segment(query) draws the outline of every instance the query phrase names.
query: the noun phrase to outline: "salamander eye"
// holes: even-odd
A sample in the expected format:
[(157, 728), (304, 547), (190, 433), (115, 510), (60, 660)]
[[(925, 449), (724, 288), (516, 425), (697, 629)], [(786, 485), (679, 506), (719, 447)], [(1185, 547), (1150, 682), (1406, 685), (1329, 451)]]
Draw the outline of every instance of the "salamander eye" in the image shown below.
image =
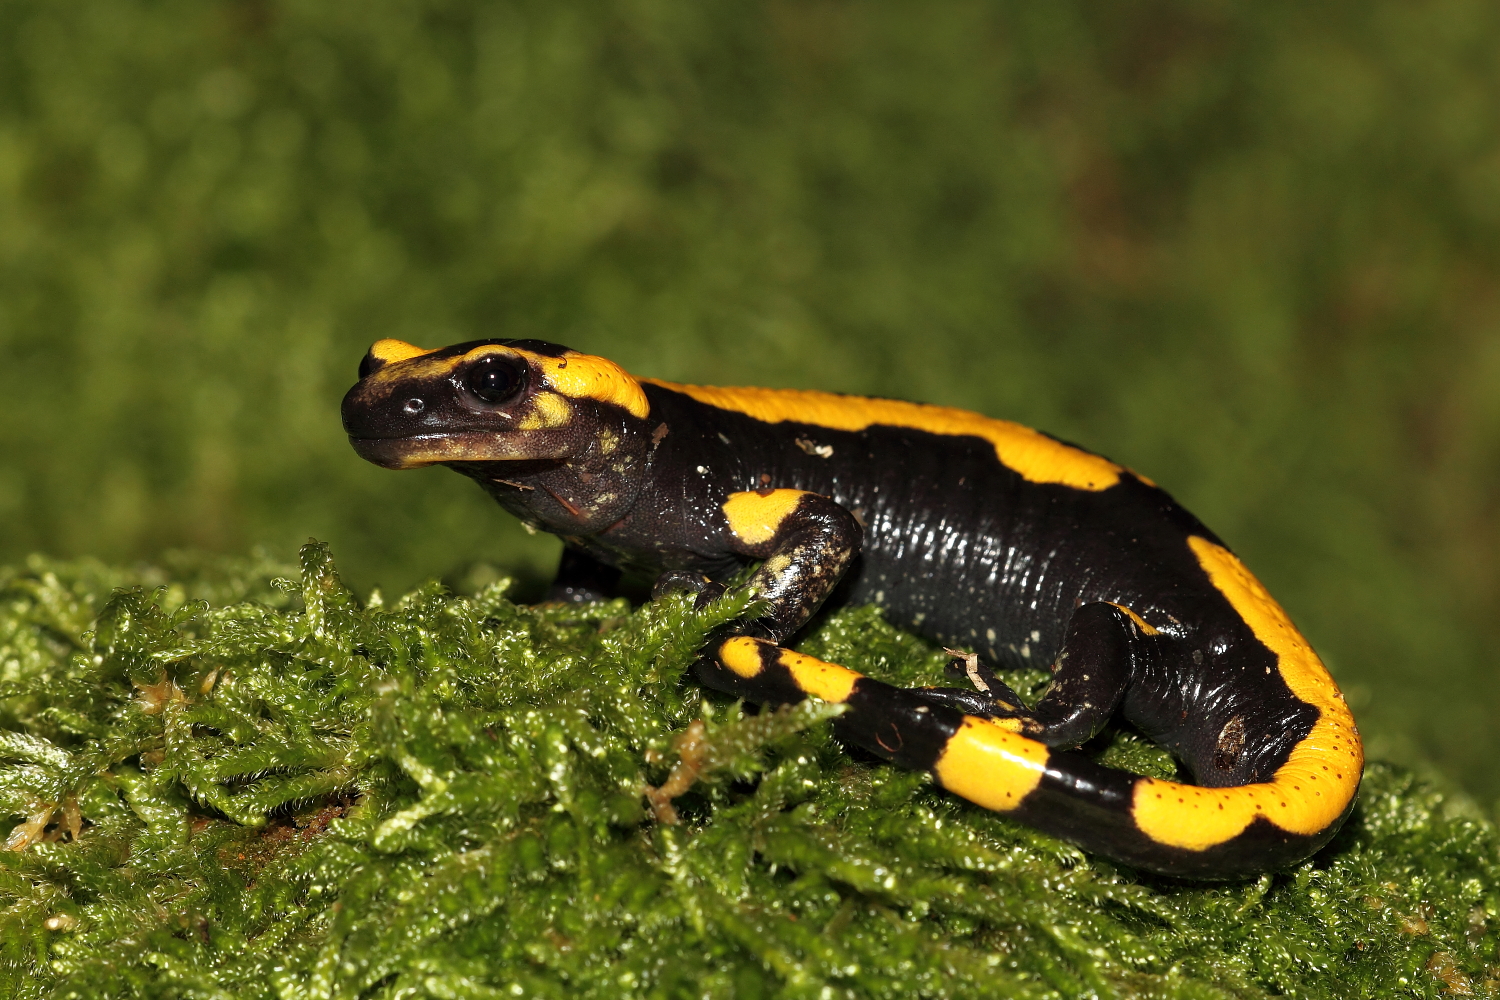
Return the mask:
[(512, 399), (519, 394), (525, 383), (525, 369), (511, 362), (496, 357), (478, 363), (464, 375), (464, 385), (478, 400), (491, 405), (499, 405)]

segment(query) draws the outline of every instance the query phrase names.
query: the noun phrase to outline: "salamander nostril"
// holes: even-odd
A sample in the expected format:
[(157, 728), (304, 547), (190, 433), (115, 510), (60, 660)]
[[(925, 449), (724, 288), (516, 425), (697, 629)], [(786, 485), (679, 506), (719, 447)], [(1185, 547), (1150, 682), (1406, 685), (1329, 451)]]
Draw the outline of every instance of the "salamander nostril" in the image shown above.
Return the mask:
[(425, 407), (425, 402), (419, 398), (411, 398), (406, 401), (403, 406), (403, 410), (408, 414), (414, 415), (423, 411)]

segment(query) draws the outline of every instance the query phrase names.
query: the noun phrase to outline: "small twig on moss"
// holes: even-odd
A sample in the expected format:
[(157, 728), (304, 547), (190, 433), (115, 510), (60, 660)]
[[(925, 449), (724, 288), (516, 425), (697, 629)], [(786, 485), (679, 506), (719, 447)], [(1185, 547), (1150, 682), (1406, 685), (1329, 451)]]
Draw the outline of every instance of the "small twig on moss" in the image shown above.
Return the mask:
[(707, 757), (706, 727), (702, 719), (696, 719), (674, 740), (674, 747), (679, 755), (679, 760), (664, 783), (659, 787), (646, 786), (645, 795), (657, 820), (663, 824), (676, 825), (679, 821), (679, 816), (670, 801), (687, 791), (698, 779)]
[(811, 699), (797, 704), (780, 706), (774, 710), (741, 718), (709, 734), (703, 718), (696, 719), (673, 741), (680, 758), (663, 785), (655, 788), (646, 785), (644, 792), (658, 821), (670, 825), (678, 823), (678, 815), (670, 801), (687, 791), (700, 778), (757, 752), (772, 740), (801, 731), (809, 726), (842, 713), (845, 706)]
[(17, 852), (24, 851), (41, 840), (44, 829), (50, 822), (57, 806), (52, 803), (40, 803), (26, 820), (14, 827), (3, 846), (4, 850)]
[(173, 679), (164, 674), (156, 684), (144, 684), (133, 682), (139, 693), (137, 703), (144, 714), (149, 715), (160, 714), (169, 704), (186, 705), (190, 703), (185, 694)]

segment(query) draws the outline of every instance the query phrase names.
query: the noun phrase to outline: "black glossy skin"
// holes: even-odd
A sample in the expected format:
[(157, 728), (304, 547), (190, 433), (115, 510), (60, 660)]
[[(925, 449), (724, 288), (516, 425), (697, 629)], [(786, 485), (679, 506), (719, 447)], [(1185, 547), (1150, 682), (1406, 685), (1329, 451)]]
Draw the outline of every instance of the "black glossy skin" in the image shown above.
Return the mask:
[[(986, 669), (992, 695), (957, 689), (904, 691), (862, 679), (842, 725), (853, 740), (908, 766), (928, 768), (964, 715), (1022, 719), (1026, 733), (1053, 747), (1074, 746), (1091, 736), (1116, 712), (1178, 756), (1198, 785), (1223, 787), (1267, 781), (1318, 719), (1319, 709), (1294, 697), (1275, 668), (1277, 660), (1209, 579), (1185, 543), (1189, 536), (1218, 539), (1163, 491), (1125, 471), (1114, 486), (1096, 491), (1029, 481), (1001, 463), (989, 441), (893, 425), (850, 431), (794, 421), (766, 422), (655, 384), (643, 384), (650, 414), (641, 419), (608, 402), (574, 398), (568, 426), (521, 433), (465, 390), (462, 370), (445, 379), (403, 382), (389, 370), (385, 383), (366, 378), (345, 397), (344, 422), (358, 451), (388, 465), (409, 439), (453, 431), (522, 438), (546, 458), (447, 461), (525, 522), (563, 537), (568, 547), (554, 597), (586, 600), (609, 586), (619, 566), (667, 576), (668, 584), (702, 587), (702, 578), (722, 582), (750, 561), (788, 552), (791, 568), (751, 580), (772, 603), (772, 615), (734, 630), (784, 643), (837, 587), (836, 601), (878, 604), (893, 622), (949, 646), (975, 650), (995, 667), (1052, 664), (1057, 677), (1041, 703), (1029, 710)], [(1165, 848), (1134, 829), (1127, 805), (1134, 777), (1061, 752), (1042, 784), (1015, 816), (1141, 867), (1197, 877), (1233, 877), (1302, 858), (1328, 839), (1338, 823), (1312, 837), (1289, 836), (1260, 819), (1230, 844), (1201, 853)], [(748, 546), (731, 531), (722, 508), (731, 493), (795, 488), (809, 494), (771, 542)], [(802, 697), (773, 667), (754, 684), (714, 663), (712, 649), (699, 670), (705, 682), (742, 696), (777, 702)], [(907, 744), (893, 753), (876, 732), (900, 719)], [(555, 358), (565, 350), (546, 343), (496, 341)], [(1126, 607), (1161, 631), (1147, 635), (1113, 604)], [(426, 401), (418, 416), (400, 408), (408, 392)], [(473, 342), (426, 357), (461, 357), (484, 342)], [(1086, 837), (1073, 828), (1086, 813), (1098, 830)]]
[[(623, 559), (667, 545), (665, 562), (641, 564), (646, 570), (682, 566), (713, 574), (719, 553), (696, 559), (690, 545), (712, 535), (703, 513), (715, 511), (727, 491), (789, 486), (828, 496), (864, 524), (863, 551), (846, 576), (847, 602), (879, 604), (894, 623), (952, 647), (974, 649), (1002, 668), (1054, 663), (1062, 648), (1065, 629), (1076, 607), (1101, 601), (1122, 604), (1151, 621), (1175, 619), (1184, 624), (1156, 659), (1145, 657), (1122, 711), (1127, 719), (1184, 759), (1201, 784), (1242, 784), (1270, 774), (1310, 726), (1316, 711), (1294, 698), (1268, 666), (1274, 661), (1206, 577), (1182, 541), (1190, 533), (1218, 539), (1163, 491), (1127, 474), (1109, 490), (1092, 492), (1028, 481), (1000, 464), (988, 442), (881, 426), (854, 433), (798, 424), (766, 424), (648, 384), (653, 413), (672, 428), (655, 457), (642, 503), (653, 515), (644, 526), (627, 522), (601, 540), (623, 546)], [(1214, 739), (1235, 714), (1255, 719), (1245, 742), (1260, 749), (1227, 770), (1213, 767)], [(834, 448), (830, 458), (810, 454), (795, 442), (799, 439)]]

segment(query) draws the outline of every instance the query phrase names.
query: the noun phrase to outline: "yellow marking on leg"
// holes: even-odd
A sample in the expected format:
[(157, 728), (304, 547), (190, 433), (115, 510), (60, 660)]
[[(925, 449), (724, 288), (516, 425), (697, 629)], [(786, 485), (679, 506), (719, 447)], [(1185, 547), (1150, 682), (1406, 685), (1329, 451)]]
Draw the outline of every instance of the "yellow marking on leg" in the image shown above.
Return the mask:
[(734, 492), (722, 506), (732, 533), (741, 541), (749, 545), (756, 545), (769, 541), (777, 535), (783, 523), (796, 509), (806, 491), (790, 489), (777, 489), (766, 492)]
[(841, 395), (817, 391), (711, 387), (672, 383), (654, 379), (641, 379), (717, 408), (743, 413), (767, 423), (790, 421), (841, 430), (858, 431), (876, 425), (910, 428), (937, 434), (980, 437), (994, 446), (1000, 462), (1031, 482), (1061, 484), (1094, 492), (1115, 485), (1124, 469), (1109, 460), (1051, 438), (1031, 428), (957, 409), (908, 402)]
[(992, 721), (966, 716), (961, 727), (947, 742), (933, 769), (944, 788), (985, 808), (1001, 812), (1013, 810), (1041, 782), (1050, 753), (1044, 744), (1009, 731)]
[(1357, 789), (1363, 766), (1362, 744), (1351, 713), (1330, 674), (1280, 606), (1232, 552), (1196, 535), (1188, 542), (1211, 581), (1261, 641), (1276, 655), (1280, 675), (1295, 697), (1317, 708), (1320, 713), (1308, 736), (1298, 743), (1270, 782), (1225, 789), (1211, 789), (1148, 778), (1136, 785), (1132, 809), (1138, 827), (1156, 842), (1199, 851), (1237, 837), (1259, 814), (1284, 831), (1301, 835), (1318, 834), (1341, 816)]
[(752, 583), (768, 581), (774, 581), (779, 578), (791, 568), (793, 560), (790, 556), (784, 553), (779, 553), (767, 559), (762, 565), (761, 569), (757, 571), (752, 579)]
[(782, 649), (779, 654), (779, 661), (790, 673), (798, 688), (807, 694), (829, 702), (841, 703), (847, 701), (856, 683), (862, 675), (848, 668), (790, 650)]
[(1139, 615), (1131, 609), (1123, 605), (1117, 604), (1113, 602), (1108, 602), (1129, 617), (1145, 635), (1155, 635), (1159, 634), (1159, 630), (1150, 625)]

